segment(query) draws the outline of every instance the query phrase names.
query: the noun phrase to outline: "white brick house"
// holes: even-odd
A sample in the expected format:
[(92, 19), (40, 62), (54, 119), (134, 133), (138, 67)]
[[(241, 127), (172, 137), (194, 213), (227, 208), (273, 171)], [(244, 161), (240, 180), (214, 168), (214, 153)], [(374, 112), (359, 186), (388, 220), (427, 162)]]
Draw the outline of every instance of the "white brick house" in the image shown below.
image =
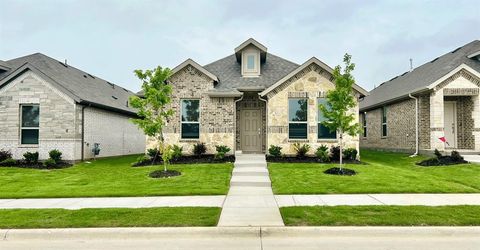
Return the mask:
[(145, 135), (128, 119), (135, 116), (134, 110), (128, 106), (128, 97), (135, 94), (116, 85), (58, 61), (42, 54), (37, 53), (7, 61), (0, 61), (0, 149), (9, 150), (13, 153), (14, 158), (20, 159), (25, 152), (39, 152), (40, 159), (47, 159), (49, 150), (56, 149), (62, 151), (64, 159), (69, 161), (88, 159), (93, 157), (92, 148), (95, 143), (99, 143), (101, 150), (98, 157), (104, 157), (133, 154), (139, 154), (145, 151)]

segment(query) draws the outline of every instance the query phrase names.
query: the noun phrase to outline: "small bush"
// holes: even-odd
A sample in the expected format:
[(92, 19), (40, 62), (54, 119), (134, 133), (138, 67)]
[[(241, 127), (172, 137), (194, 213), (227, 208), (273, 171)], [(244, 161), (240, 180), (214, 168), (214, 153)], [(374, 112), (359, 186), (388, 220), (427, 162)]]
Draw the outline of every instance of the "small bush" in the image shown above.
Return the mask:
[(158, 149), (159, 148), (151, 148), (147, 149), (147, 155), (153, 160), (160, 157), (160, 153)]
[(13, 166), (17, 165), (17, 161), (11, 158), (7, 158), (9, 159), (6, 159), (2, 161), (0, 161), (0, 166), (9, 167), (9, 166)]
[(330, 158), (329, 160), (328, 146), (324, 145), (321, 145), (321, 146), (317, 148), (315, 154), (319, 161), (324, 162), (329, 162)]
[(131, 164), (134, 166), (141, 166), (146, 164), (149, 163), (151, 164), (152, 159), (144, 155), (141, 156), (137, 158), (135, 163)]
[(458, 162), (463, 162), (464, 160), (464, 159), (460, 154), (458, 151), (452, 151), (451, 153), (451, 157), (453, 161)]
[[(440, 150), (436, 149), (434, 150), (434, 154), (437, 158), (441, 158), (442, 156), (442, 154), (438, 151)], [(453, 151), (452, 152), (453, 154)]]
[(33, 164), (38, 163), (39, 153), (37, 152), (31, 153), (33, 152), (26, 152), (23, 156), (25, 160), (26, 163), (29, 164)]
[(294, 143), (293, 145), (294, 149), (296, 152), (296, 156), (297, 158), (301, 158), (305, 157), (309, 150), (310, 150), (310, 146), (311, 145), (307, 144)]
[(11, 159), (12, 157), (12, 155), (10, 151), (6, 150), (2, 150), (4, 149), (0, 150), (0, 162), (5, 161), (3, 160)]
[(206, 153), (206, 147), (204, 143), (198, 143), (193, 146), (193, 154), (197, 156), (201, 156), (201, 155)]
[(221, 160), (224, 159), (226, 154), (231, 150), (228, 146), (222, 145), (217, 145), (216, 148), (217, 153), (215, 155), (215, 159)]
[(178, 159), (182, 157), (183, 153), (182, 154), (183, 150), (183, 147), (177, 145), (173, 145), (172, 150), (172, 158), (174, 159)]
[(43, 162), (43, 166), (46, 168), (54, 168), (56, 165), (56, 161), (54, 159), (50, 158), (51, 159), (48, 159)]
[(332, 146), (330, 149), (330, 160), (333, 161), (339, 161), (340, 159), (340, 147), (338, 146)]
[(268, 152), (269, 150), (269, 155), (273, 156), (274, 157), (279, 157), (283, 154), (281, 153), (282, 147), (273, 145), (270, 145), (269, 149)]
[(51, 159), (56, 163), (60, 162), (62, 158), (62, 152), (56, 149), (49, 151), (49, 155), (50, 159)]
[(357, 154), (358, 153), (356, 149), (354, 148), (348, 148), (344, 150), (343, 151), (343, 159), (350, 160), (356, 160)]

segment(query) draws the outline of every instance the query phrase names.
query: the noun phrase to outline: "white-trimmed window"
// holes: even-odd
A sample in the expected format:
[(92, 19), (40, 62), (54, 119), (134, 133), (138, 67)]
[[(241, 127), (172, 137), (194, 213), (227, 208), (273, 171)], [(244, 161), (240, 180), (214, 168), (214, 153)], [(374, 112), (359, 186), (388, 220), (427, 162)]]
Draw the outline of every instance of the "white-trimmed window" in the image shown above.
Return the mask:
[(386, 106), (383, 106), (382, 109), (382, 137), (386, 137), (388, 133), (387, 132), (387, 110)]
[[(318, 139), (336, 139), (337, 137), (336, 131), (331, 132), (329, 128), (322, 124), (326, 119), (323, 115), (322, 111), (318, 108), (317, 121), (317, 133)], [(328, 110), (330, 107), (327, 103), (327, 102), (326, 98), (318, 98), (317, 101), (317, 108), (319, 104), (323, 104)]]
[(308, 129), (307, 119), (308, 115), (308, 98), (292, 98), (288, 100), (289, 102), (289, 139), (307, 139)]
[(363, 133), (363, 137), (365, 137), (366, 139), (367, 135), (367, 123), (366, 112), (363, 112), (362, 115), (362, 121)]
[(181, 101), (181, 139), (199, 139), (200, 123), (200, 110), (199, 112), (200, 104), (200, 100), (196, 99), (185, 99)]
[(39, 104), (21, 104), (20, 107), (20, 140), (21, 144), (28, 145), (35, 145), (39, 143)]

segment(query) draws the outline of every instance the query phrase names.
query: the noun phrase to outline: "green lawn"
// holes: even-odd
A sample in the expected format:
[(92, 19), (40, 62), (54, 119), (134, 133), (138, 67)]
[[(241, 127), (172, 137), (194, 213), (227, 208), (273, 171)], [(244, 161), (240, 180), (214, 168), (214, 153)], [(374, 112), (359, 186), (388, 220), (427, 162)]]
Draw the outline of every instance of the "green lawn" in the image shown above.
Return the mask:
[(332, 164), (300, 163), (269, 163), (269, 168), (274, 194), (330, 194), (377, 193), (480, 193), (480, 165), (474, 164), (467, 164), (433, 167), (422, 167), (414, 164), (426, 157), (419, 157), (411, 158), (404, 154), (361, 150), (361, 160), (368, 163), (364, 165), (352, 164), (345, 166), (358, 172), (357, 176), (337, 176), (324, 174), (323, 171), (336, 165)]
[(147, 176), (151, 171), (162, 168), (162, 166), (144, 167), (131, 167), (131, 163), (135, 161), (138, 156), (124, 156), (95, 160), (91, 164), (81, 163), (67, 169), (49, 170), (44, 170), (0, 167), (0, 198), (29, 198), (52, 197), (97, 197), (120, 196), (153, 196), (176, 195), (218, 195), (227, 193), (229, 186), (233, 164), (212, 164), (172, 165), (168, 168), (183, 172), (181, 176), (165, 179), (154, 179)]
[(164, 227), (168, 226), (172, 227), (181, 226), (216, 226), (221, 212), (221, 208), (211, 207), (166, 207), (164, 208), (136, 208), (138, 209), (120, 208), (85, 209), (75, 210), (53, 209), (0, 209), (0, 228), (8, 229), (13, 228), (74, 228), (97, 227)]
[(314, 206), (310, 207), (284, 207), (280, 209), (285, 225), (290, 226), (480, 226), (480, 206), (440, 206), (436, 207), (418, 206), (335, 206), (331, 207), (323, 206)]

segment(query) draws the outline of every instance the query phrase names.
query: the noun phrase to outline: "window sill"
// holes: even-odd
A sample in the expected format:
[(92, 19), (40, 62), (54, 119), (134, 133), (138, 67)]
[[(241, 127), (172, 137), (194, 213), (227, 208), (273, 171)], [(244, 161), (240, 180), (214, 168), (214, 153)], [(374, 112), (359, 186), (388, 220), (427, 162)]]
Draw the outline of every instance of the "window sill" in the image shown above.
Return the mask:
[(317, 139), (317, 143), (320, 142), (338, 142), (338, 139)]
[(21, 144), (17, 147), (22, 148), (39, 148), (39, 145), (37, 144), (30, 144), (32, 145), (28, 144)]
[(387, 139), (389, 137), (387, 136), (381, 136), (381, 139)]
[(288, 139), (288, 142), (309, 142), (309, 139)]
[(179, 142), (198, 142), (201, 140), (199, 139), (180, 139)]

